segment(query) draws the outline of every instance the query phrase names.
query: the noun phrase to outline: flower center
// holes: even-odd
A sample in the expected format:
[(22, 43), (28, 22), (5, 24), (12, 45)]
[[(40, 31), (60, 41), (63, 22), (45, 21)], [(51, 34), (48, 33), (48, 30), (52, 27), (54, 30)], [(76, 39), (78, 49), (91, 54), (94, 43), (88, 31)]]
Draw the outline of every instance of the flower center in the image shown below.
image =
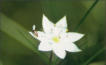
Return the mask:
[(59, 37), (54, 36), (52, 39), (55, 43), (58, 43), (59, 41)]

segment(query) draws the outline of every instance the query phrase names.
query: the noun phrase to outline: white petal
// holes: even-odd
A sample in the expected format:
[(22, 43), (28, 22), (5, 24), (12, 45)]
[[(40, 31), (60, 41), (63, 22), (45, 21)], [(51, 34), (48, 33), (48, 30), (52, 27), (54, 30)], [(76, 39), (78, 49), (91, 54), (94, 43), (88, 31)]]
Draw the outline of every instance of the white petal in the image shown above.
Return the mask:
[(66, 16), (63, 17), (63, 18), (59, 20), (56, 24), (56, 31), (62, 32), (66, 32), (67, 28)]
[(30, 36), (31, 34), (33, 38), (34, 37), (36, 39), (37, 39), (36, 35), (33, 34), (33, 32), (29, 32)]
[(49, 33), (51, 33), (54, 27), (54, 24), (44, 15), (43, 14), (43, 19), (42, 24), (44, 32)]
[(65, 47), (66, 51), (73, 52), (80, 52), (81, 50), (73, 43), (68, 43), (65, 45), (66, 49)]
[(32, 30), (35, 30), (36, 26), (34, 24), (32, 27)]
[(70, 40), (70, 41), (74, 42), (78, 40), (84, 36), (84, 34), (77, 33), (71, 32), (66, 34), (68, 35), (67, 36)]
[(66, 28), (67, 26), (66, 16), (65, 16), (59, 20), (56, 24), (56, 26), (61, 27), (62, 27)]
[(50, 43), (43, 41), (45, 42), (41, 42), (38, 48), (40, 51), (51, 51), (52, 49), (51, 44), (48, 44)]
[(54, 47), (56, 48), (53, 48), (53, 51), (56, 55), (57, 56), (61, 59), (64, 59), (66, 55), (66, 54), (65, 50), (61, 49), (57, 48), (59, 47)]

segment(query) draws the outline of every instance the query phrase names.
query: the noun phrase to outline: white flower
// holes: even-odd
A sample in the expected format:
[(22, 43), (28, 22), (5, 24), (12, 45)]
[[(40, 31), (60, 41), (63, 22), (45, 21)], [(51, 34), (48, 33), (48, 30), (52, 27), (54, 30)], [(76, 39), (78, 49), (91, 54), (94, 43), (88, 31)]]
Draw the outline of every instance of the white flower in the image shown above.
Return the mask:
[(77, 52), (82, 51), (73, 43), (75, 42), (84, 36), (83, 34), (72, 32), (67, 32), (68, 28), (67, 30), (66, 16), (65, 16), (61, 19), (55, 24), (54, 24), (49, 20), (48, 19), (44, 14), (43, 17), (42, 23), (43, 29), (45, 31), (35, 31), (35, 25), (33, 25), (33, 32), (29, 32), (33, 37), (41, 41), (40, 42), (38, 49), (41, 51), (53, 51), (59, 58), (64, 59), (66, 55), (66, 51), (71, 52)]

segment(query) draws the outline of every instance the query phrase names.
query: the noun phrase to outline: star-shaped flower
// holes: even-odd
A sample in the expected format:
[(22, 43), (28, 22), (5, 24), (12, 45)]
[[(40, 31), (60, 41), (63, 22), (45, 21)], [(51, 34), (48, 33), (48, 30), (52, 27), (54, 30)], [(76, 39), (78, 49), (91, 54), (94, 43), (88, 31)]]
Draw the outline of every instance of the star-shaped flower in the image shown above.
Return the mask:
[(33, 25), (33, 31), (31, 32), (29, 32), (32, 36), (40, 41), (40, 43), (38, 47), (39, 50), (42, 51), (53, 51), (59, 58), (64, 59), (66, 55), (66, 51), (71, 52), (77, 52), (82, 51), (73, 43), (75, 42), (84, 36), (83, 34), (72, 32), (67, 32), (68, 28), (67, 30), (66, 16), (65, 16), (61, 19), (55, 24), (53, 24), (44, 14), (43, 16), (42, 24), (43, 28), (43, 31), (35, 31), (35, 25)]

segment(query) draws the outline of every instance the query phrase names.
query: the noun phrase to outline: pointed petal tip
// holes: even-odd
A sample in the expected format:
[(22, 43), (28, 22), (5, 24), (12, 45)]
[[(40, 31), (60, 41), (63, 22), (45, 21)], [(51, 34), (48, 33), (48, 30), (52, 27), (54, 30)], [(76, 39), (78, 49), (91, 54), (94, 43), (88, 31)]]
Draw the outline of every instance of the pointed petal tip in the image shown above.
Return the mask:
[(69, 31), (68, 36), (71, 40), (73, 42), (75, 42), (81, 39), (84, 35), (84, 34), (72, 32), (70, 32)]
[(54, 27), (54, 24), (47, 18), (49, 17), (46, 17), (43, 13), (42, 24), (42, 25), (44, 32), (49, 33), (51, 33)]
[(35, 25), (36, 24), (32, 25), (35, 26)]
[(82, 52), (82, 50), (78, 48), (76, 48), (75, 52)]
[(82, 34), (80, 33), (81, 38), (85, 36), (85, 34)]
[(36, 26), (37, 25), (33, 25), (32, 28), (32, 30), (35, 30)]
[[(65, 59), (66, 55), (64, 56), (58, 56), (58, 58), (63, 59)], [(56, 54), (56, 56), (57, 56), (57, 55)]]
[(38, 38), (32, 33), (34, 32), (29, 32), (30, 35), (36, 39)]
[(64, 16), (59, 20), (63, 19), (66, 19), (66, 16)]
[(66, 57), (66, 51), (64, 50), (65, 51), (57, 50), (56, 49), (54, 50), (53, 51), (58, 58), (63, 59)]
[(43, 18), (47, 18), (45, 14), (43, 14)]
[(28, 33), (33, 36), (35, 35), (31, 32)]
[(62, 18), (66, 18), (66, 14), (65, 16)]
[(77, 50), (68, 51), (71, 52), (82, 52), (82, 50), (80, 49), (75, 49)]
[(73, 43), (69, 44), (71, 43), (67, 44), (65, 50), (69, 52), (81, 52), (82, 50), (75, 44)]
[(29, 34), (32, 34), (32, 32), (29, 32)]
[(81, 34), (83, 36), (86, 34)]
[(64, 57), (58, 57), (61, 59), (65, 59), (65, 55)]
[(45, 16), (45, 14), (42, 15)]
[(80, 49), (75, 52), (82, 52), (82, 50)]

